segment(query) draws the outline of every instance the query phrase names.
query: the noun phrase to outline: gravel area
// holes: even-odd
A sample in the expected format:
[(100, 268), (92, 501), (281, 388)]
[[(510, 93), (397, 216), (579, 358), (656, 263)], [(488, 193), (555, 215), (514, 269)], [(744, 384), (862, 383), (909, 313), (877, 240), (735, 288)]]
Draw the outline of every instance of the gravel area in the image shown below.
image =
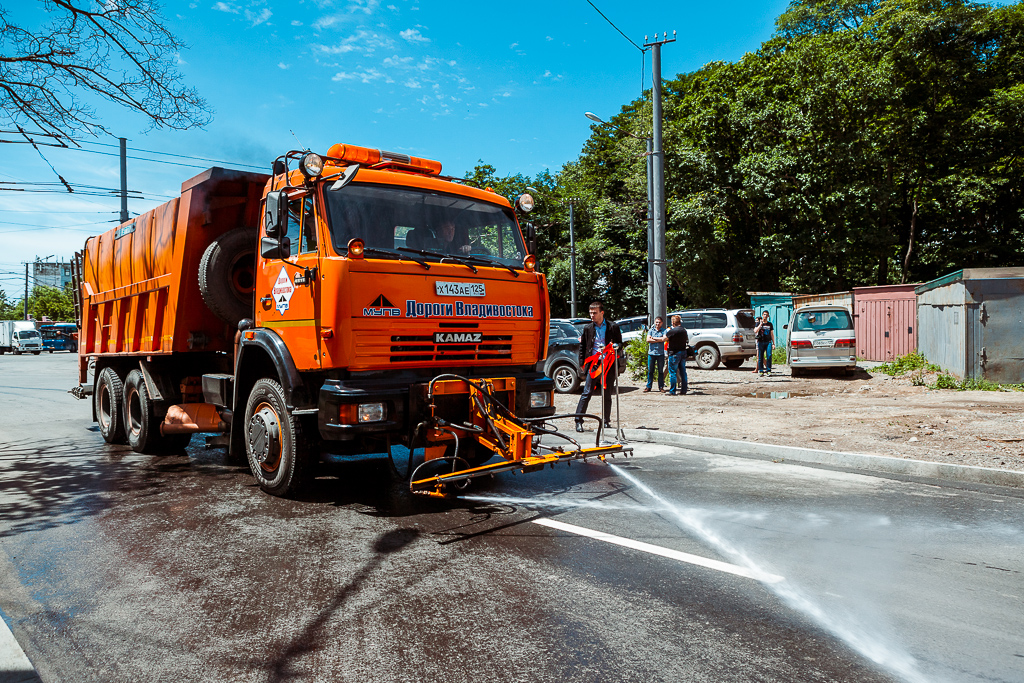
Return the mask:
[[(656, 429), (695, 435), (969, 465), (1024, 471), (1024, 392), (931, 390), (923, 386), (914, 386), (910, 376), (894, 378), (870, 370), (876, 363), (864, 363), (851, 377), (825, 372), (808, 377), (791, 378), (788, 366), (777, 366), (772, 377), (758, 377), (752, 359), (739, 369), (698, 370), (691, 361), (687, 368), (690, 392), (686, 397), (657, 392), (643, 393), (644, 384), (624, 376), (619, 397), (622, 427)], [(555, 395), (559, 412), (574, 412), (579, 394)], [(599, 398), (591, 401), (589, 413), (599, 413)]]

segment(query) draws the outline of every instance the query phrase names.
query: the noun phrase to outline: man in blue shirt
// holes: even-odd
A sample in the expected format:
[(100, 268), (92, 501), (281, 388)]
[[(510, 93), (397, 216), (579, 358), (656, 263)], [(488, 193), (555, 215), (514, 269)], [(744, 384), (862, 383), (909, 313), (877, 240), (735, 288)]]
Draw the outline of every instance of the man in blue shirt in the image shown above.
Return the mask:
[[(622, 345), (621, 329), (613, 322), (605, 319), (603, 304), (596, 301), (588, 306), (591, 322), (584, 327), (580, 347), (580, 367), (584, 368), (586, 358), (603, 351), (607, 343)], [(610, 416), (617, 371), (617, 362), (611, 364), (603, 393), (603, 405), (604, 427), (610, 427)], [(601, 374), (594, 378), (587, 372), (585, 384), (576, 410), (577, 414), (586, 413), (593, 391), (602, 392)], [(576, 432), (584, 432), (582, 419), (576, 419)]]
[(656, 368), (659, 391), (664, 392), (665, 330), (663, 326), (663, 320), (660, 316), (655, 318), (654, 324), (647, 333), (647, 340), (649, 347), (647, 362), (647, 384), (643, 392), (650, 392), (652, 388), (655, 369)]

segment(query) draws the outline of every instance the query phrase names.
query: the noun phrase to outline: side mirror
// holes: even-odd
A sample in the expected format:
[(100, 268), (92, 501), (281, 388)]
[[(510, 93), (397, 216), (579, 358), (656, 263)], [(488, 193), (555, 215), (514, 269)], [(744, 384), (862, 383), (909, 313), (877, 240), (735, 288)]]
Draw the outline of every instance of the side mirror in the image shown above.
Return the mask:
[(788, 329), (788, 324), (784, 324), (786, 325), (783, 325), (783, 329)]
[(276, 238), (272, 237), (264, 237), (261, 239), (260, 250), (261, 257), (265, 259), (285, 259), (290, 257), (290, 239), (287, 237)]
[(536, 231), (535, 226), (531, 223), (527, 223), (525, 233), (526, 247), (528, 254), (536, 255)]
[(287, 199), (283, 191), (274, 191), (268, 193), (266, 197), (266, 205), (264, 217), (264, 225), (265, 235), (269, 238), (277, 238), (287, 234), (288, 222)]

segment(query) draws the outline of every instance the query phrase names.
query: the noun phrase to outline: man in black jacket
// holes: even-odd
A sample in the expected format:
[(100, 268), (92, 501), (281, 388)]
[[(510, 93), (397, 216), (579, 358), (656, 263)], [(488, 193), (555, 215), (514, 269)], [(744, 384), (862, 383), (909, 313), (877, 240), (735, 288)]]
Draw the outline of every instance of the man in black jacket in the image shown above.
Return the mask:
[[(584, 327), (580, 348), (580, 365), (582, 369), (585, 359), (604, 350), (606, 344), (610, 343), (622, 346), (622, 336), (619, 327), (612, 321), (605, 319), (603, 304), (595, 301), (588, 306), (591, 322)], [(610, 415), (617, 373), (617, 362), (613, 362), (608, 370), (604, 395), (603, 406), (604, 426), (610, 428)], [(577, 413), (586, 413), (592, 395), (595, 391), (602, 392), (601, 376), (593, 377), (587, 372), (585, 385), (576, 410)], [(583, 420), (576, 419), (576, 432), (584, 432)]]

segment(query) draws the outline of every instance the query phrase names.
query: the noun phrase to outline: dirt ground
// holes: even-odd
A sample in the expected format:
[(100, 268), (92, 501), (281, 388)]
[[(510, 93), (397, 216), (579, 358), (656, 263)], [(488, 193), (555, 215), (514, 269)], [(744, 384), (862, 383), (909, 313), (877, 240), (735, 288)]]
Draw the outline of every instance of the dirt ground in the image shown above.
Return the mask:
[[(876, 363), (863, 363), (852, 377), (825, 372), (808, 377), (792, 378), (787, 365), (777, 365), (771, 378), (754, 375), (752, 359), (738, 370), (701, 371), (688, 362), (689, 395), (673, 396), (656, 391), (642, 393), (645, 383), (623, 376), (620, 393), (621, 420), (623, 428), (654, 428), (679, 433), (795, 446), (1024, 471), (1024, 392), (1004, 392), (933, 390), (913, 385), (909, 376), (894, 378), (870, 370)], [(559, 412), (575, 412), (579, 393), (555, 396)], [(593, 399), (587, 412), (599, 414), (599, 399)]]

